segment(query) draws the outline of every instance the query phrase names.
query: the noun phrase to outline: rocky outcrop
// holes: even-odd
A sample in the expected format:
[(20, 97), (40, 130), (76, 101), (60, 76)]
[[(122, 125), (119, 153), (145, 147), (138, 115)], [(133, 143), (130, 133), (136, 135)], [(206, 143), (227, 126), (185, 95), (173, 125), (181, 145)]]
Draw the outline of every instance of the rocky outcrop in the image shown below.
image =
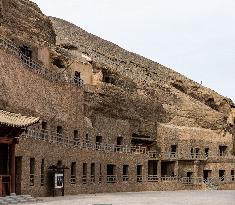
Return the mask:
[(43, 44), (50, 45), (55, 44), (55, 34), (50, 21), (48, 17), (44, 15), (36, 4), (30, 1), (26, 0), (2, 0), (2, 4), (0, 4), (1, 9), (2, 23), (2, 29), (0, 33), (2, 33), (10, 38), (14, 39), (14, 35), (18, 37), (16, 38), (20, 38), (25, 41), (32, 42), (36, 44)]
[(112, 43), (95, 36), (72, 24), (63, 20), (55, 18), (51, 18), (57, 37), (57, 45), (68, 50), (77, 50), (91, 57), (93, 61), (93, 65), (97, 67), (97, 69), (104, 70), (112, 76), (112, 80), (108, 85), (103, 85), (100, 93), (87, 93), (87, 104), (91, 106), (92, 110), (101, 112), (107, 115), (113, 115), (114, 117), (147, 120), (154, 121), (162, 121), (180, 126), (200, 127), (211, 129), (225, 129), (227, 126), (227, 118), (233, 104), (231, 100), (224, 97), (213, 91), (160, 64), (133, 53), (127, 51)]

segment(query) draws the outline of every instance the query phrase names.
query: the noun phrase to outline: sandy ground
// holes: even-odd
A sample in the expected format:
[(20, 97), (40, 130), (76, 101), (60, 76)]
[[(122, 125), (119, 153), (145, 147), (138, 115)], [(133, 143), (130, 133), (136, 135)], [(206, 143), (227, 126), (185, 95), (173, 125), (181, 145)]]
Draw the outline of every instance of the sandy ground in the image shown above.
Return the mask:
[(150, 192), (128, 193), (107, 193), (103, 194), (83, 195), (71, 196), (51, 198), (42, 198), (43, 202), (37, 204), (40, 205), (112, 205), (172, 205), (235, 205), (235, 190), (231, 191), (188, 191), (166, 192)]

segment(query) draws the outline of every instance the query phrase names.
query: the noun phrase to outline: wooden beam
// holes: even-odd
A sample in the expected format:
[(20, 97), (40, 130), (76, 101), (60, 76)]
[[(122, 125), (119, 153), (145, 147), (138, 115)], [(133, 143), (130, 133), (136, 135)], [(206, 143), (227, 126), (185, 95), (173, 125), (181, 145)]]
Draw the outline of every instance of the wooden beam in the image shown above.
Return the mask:
[(14, 140), (14, 138), (8, 137), (0, 137), (0, 144), (12, 144)]

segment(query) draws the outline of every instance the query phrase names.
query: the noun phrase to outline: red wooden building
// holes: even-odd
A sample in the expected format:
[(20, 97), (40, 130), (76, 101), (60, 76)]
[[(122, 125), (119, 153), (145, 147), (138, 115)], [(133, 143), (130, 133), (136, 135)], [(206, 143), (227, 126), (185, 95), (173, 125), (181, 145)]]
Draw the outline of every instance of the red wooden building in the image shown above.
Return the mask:
[(16, 174), (15, 165), (15, 148), (19, 141), (19, 137), (26, 127), (38, 122), (40, 118), (21, 116), (23, 115), (8, 112), (1, 110), (0, 111), (0, 196), (4, 196), (8, 195), (12, 193), (15, 193), (16, 179), (15, 172)]

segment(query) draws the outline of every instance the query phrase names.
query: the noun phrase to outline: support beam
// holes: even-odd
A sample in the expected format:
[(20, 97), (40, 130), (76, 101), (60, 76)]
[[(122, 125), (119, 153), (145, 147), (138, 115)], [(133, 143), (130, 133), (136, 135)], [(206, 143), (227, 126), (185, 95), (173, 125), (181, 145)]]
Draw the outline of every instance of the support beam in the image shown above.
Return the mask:
[(11, 180), (10, 193), (15, 193), (16, 180), (15, 167), (15, 143), (14, 143), (10, 145), (10, 161), (9, 159), (10, 167), (10, 172)]
[(175, 163), (174, 170), (174, 175), (177, 176), (178, 176), (179, 172), (179, 163), (178, 159)]
[(160, 179), (161, 176), (161, 160), (159, 160), (157, 164), (157, 174)]

